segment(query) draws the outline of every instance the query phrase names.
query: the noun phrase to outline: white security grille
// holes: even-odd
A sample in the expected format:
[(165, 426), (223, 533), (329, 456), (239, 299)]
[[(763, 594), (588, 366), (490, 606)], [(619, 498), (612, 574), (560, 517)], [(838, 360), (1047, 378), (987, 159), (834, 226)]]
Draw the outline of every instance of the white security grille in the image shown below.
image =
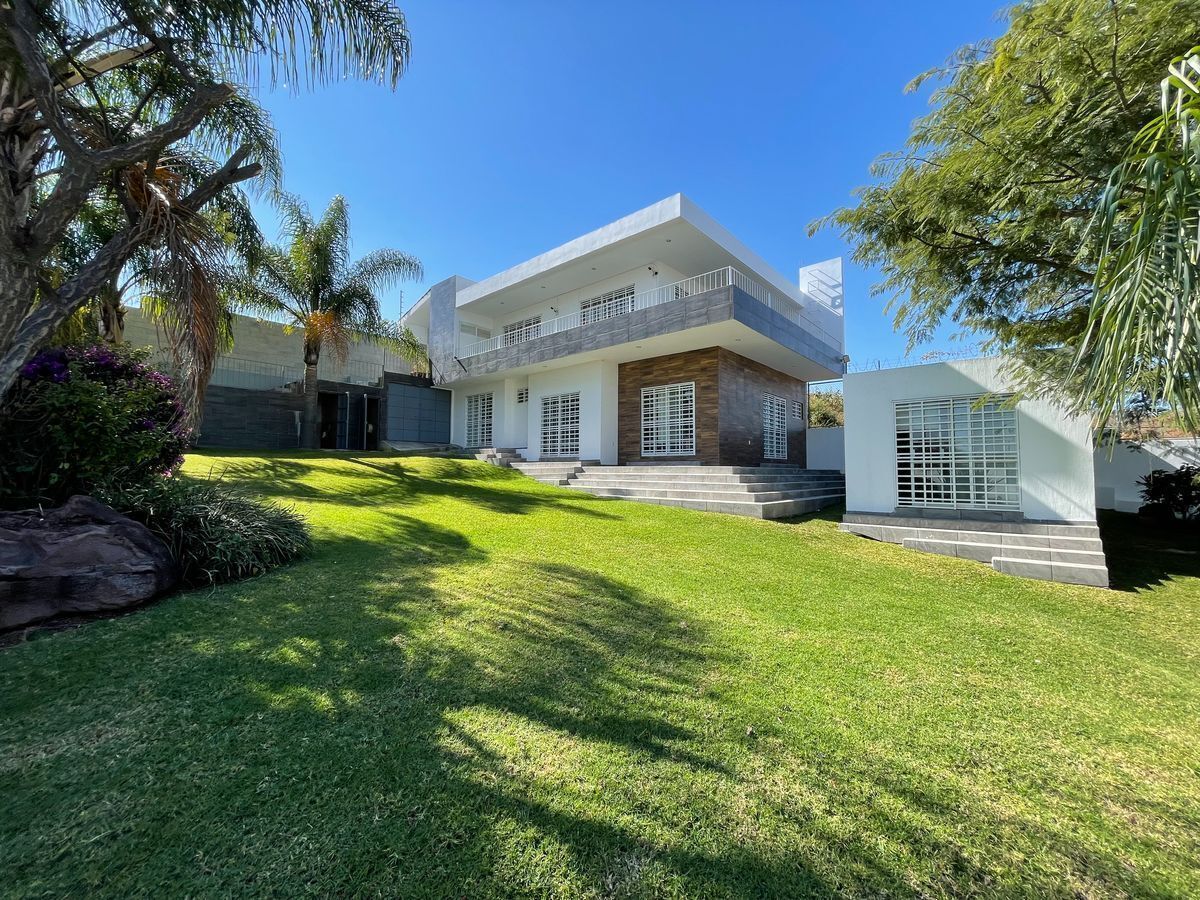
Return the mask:
[(792, 418), (798, 421), (806, 421), (804, 400), (793, 400), (792, 405)]
[(509, 346), (536, 338), (540, 336), (541, 326), (541, 316), (539, 315), (513, 323), (504, 326), (503, 337), (504, 346)]
[(695, 384), (690, 382), (645, 388), (641, 390), (642, 413), (642, 456), (695, 455)]
[(629, 285), (582, 302), (581, 307), (581, 324), (587, 324), (627, 313), (632, 309), (633, 300), (635, 289), (634, 285)]
[(764, 392), (762, 406), (764, 459), (787, 459), (787, 425), (786, 421), (787, 405), (784, 399)]
[(1000, 397), (976, 407), (979, 397), (906, 401), (895, 403), (896, 437), (897, 505), (903, 507), (973, 508), (1017, 511), (1020, 507), (1018, 441), (1015, 409), (1003, 405), (1006, 398)]
[(518, 389), (516, 401), (519, 404), (527, 403), (529, 398), (529, 392), (528, 388)]
[(541, 456), (577, 458), (580, 450), (580, 396), (578, 391), (566, 394), (543, 397), (541, 401)]
[(493, 392), (470, 395), (466, 396), (466, 446), (471, 447), (486, 447), (492, 445), (493, 435)]

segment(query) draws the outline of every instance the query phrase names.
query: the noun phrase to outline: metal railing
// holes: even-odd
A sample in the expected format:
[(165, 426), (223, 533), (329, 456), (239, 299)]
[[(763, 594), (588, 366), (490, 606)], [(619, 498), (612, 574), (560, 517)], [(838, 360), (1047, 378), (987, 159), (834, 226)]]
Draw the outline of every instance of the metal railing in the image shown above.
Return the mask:
[(318, 378), (324, 380), (363, 385), (376, 385), (381, 382), (384, 372), (384, 364), (350, 360), (341, 365), (334, 359), (327, 360), (323, 359), (318, 363)]
[(767, 287), (733, 267), (726, 267), (633, 295), (627, 301), (610, 304), (605, 312), (598, 310), (586, 310), (561, 316), (523, 327), (519, 331), (502, 334), (461, 347), (457, 357), (463, 359), (619, 316), (660, 305), (674, 300), (733, 285), (759, 302), (828, 342), (835, 350), (841, 348), (841, 340), (822, 325), (802, 305), (786, 295)]
[(220, 356), (217, 361), (210, 381), (210, 385), (261, 390), (273, 390), (303, 380), (303, 367), (270, 363), (229, 356)]

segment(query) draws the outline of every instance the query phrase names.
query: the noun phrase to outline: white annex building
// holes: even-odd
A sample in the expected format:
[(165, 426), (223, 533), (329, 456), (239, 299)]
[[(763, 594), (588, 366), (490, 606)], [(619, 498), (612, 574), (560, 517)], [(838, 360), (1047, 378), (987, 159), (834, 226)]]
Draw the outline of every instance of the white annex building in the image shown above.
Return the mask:
[(1013, 400), (1013, 389), (998, 358), (933, 363), (844, 376), (846, 505), (843, 530), (921, 550), (986, 562), (1006, 573), (1107, 587), (1108, 576), (1097, 524), (1091, 424), (1044, 399)]

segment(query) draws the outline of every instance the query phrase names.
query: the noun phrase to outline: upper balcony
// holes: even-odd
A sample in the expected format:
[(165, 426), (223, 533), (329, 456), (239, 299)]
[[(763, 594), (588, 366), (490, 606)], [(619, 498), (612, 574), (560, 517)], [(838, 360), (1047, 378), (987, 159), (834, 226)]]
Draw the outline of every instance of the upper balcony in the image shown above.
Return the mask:
[(844, 334), (840, 259), (800, 268), (798, 282), (788, 279), (682, 195), (677, 194), (475, 283), (457, 275), (433, 286), (405, 315), (404, 323), (427, 338), (432, 369), (438, 382), (456, 382), (504, 371), (518, 377), (524, 367), (554, 368), (593, 360), (616, 362), (719, 345), (806, 380), (840, 377)]
[[(578, 355), (594, 356), (599, 352), (630, 345), (614, 355), (634, 358), (660, 350), (665, 352), (722, 344), (756, 358), (768, 343), (798, 356), (807, 363), (798, 374), (808, 379), (836, 377), (842, 374), (841, 311), (806, 293), (809, 304), (802, 304), (734, 267), (728, 266), (638, 293), (609, 296), (576, 312), (548, 319), (532, 318), (515, 322), (500, 333), (484, 340), (460, 341), (456, 355), (462, 378), (496, 374), (526, 367), (547, 367), (549, 363)], [(785, 369), (777, 359), (763, 358), (764, 363)], [(680, 334), (695, 331), (690, 338)]]

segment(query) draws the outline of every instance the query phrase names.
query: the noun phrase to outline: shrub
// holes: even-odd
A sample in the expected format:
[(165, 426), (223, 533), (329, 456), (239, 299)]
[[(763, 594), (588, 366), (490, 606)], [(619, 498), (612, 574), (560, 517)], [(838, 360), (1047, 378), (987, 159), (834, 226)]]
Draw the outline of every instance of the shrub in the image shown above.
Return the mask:
[(809, 397), (809, 427), (842, 427), (844, 423), (844, 401), (843, 394), (839, 391), (812, 392)]
[(0, 416), (0, 506), (58, 505), (74, 493), (90, 494), (103, 485), (140, 482), (176, 470), (191, 434), (171, 380), (145, 364), (147, 352), (106, 346), (58, 348), (41, 352), (23, 368), (18, 383)]
[(133, 519), (142, 522), (168, 546), (182, 570), (183, 583), (190, 586), (219, 583), (254, 576), (299, 557), (311, 548), (305, 520), (291, 509), (238, 494), (219, 483), (176, 475), (139, 484), (99, 491), (99, 499)]
[(1200, 466), (1185, 465), (1174, 471), (1159, 469), (1139, 479), (1141, 494), (1148, 506), (1169, 510), (1172, 516), (1187, 521), (1200, 518)]

